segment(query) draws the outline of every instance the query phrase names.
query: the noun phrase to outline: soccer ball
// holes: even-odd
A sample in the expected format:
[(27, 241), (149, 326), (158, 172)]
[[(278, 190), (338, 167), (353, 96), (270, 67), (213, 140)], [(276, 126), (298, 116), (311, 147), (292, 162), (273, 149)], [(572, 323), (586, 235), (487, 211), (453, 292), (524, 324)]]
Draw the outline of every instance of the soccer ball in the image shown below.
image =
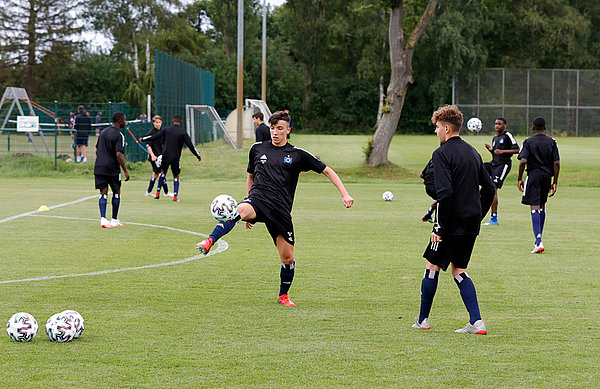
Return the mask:
[(238, 215), (237, 204), (236, 200), (232, 197), (228, 195), (218, 195), (212, 202), (210, 208), (212, 215), (216, 220), (220, 222), (224, 222), (229, 221), (235, 219)]
[(386, 201), (392, 201), (394, 197), (393, 193), (390, 191), (385, 191), (382, 196), (383, 200)]
[(473, 132), (479, 132), (482, 128), (482, 123), (480, 119), (475, 117), (471, 118), (470, 118), (467, 123), (467, 129)]
[(81, 314), (80, 315), (77, 311), (71, 310), (66, 310), (62, 312), (61, 311), (60, 315), (65, 315), (71, 319), (73, 324), (75, 328), (75, 334), (73, 339), (77, 339), (81, 336), (85, 329), (85, 323), (84, 319)]
[(28, 313), (22, 312), (18, 312), (11, 316), (7, 323), (6, 328), (8, 335), (13, 341), (22, 342), (28, 342), (32, 340), (36, 336), (38, 329), (38, 324), (34, 317)]
[(45, 329), (47, 335), (51, 341), (56, 342), (69, 342), (74, 338), (76, 331), (75, 325), (70, 317), (62, 313), (58, 313), (51, 316), (48, 320), (46, 324)]

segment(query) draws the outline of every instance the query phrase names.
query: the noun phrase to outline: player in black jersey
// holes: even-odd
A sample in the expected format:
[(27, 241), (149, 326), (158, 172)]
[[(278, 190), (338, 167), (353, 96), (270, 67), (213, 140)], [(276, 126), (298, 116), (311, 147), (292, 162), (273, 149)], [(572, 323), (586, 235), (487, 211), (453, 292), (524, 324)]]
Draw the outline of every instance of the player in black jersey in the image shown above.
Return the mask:
[(262, 112), (257, 112), (252, 115), (252, 117), (255, 125), (257, 126), (255, 130), (255, 138), (256, 142), (266, 141), (271, 139), (270, 134), (270, 130), (268, 126), (264, 122), (264, 116)]
[(497, 134), (493, 139), (491, 145), (486, 143), (485, 146), (492, 155), (492, 161), (483, 164), (491, 177), (495, 188), (495, 193), (491, 208), (491, 216), (489, 221), (483, 225), (498, 225), (497, 215), (498, 203), (498, 189), (502, 188), (503, 182), (510, 171), (512, 162), (511, 157), (519, 152), (519, 146), (512, 134), (506, 130), (507, 121), (503, 118), (497, 118), (495, 121), (495, 129)]
[(421, 287), (421, 305), (419, 317), (413, 327), (419, 329), (429, 329), (429, 315), (437, 287), (439, 271), (451, 265), (451, 271), (470, 316), (470, 320), (465, 327), (455, 331), (461, 333), (486, 334), (487, 330), (480, 314), (475, 288), (466, 271), (480, 226), (482, 217), (488, 210), (493, 199), (494, 189), (492, 182), (484, 167), (480, 156), (475, 149), (460, 138), (459, 133), (463, 120), (463, 115), (455, 105), (441, 107), (433, 113), (432, 121), (436, 126), (436, 133), (441, 143), (440, 147), (433, 152), (432, 157), (434, 184), (436, 192), (437, 206), (435, 224), (426, 250), (423, 255), (426, 260), (425, 272)]
[(295, 241), (291, 213), (296, 188), (300, 172), (311, 170), (325, 175), (340, 192), (344, 206), (348, 208), (352, 206), (354, 201), (335, 172), (310, 153), (289, 143), (287, 137), (290, 131), (289, 126), (290, 118), (288, 114), (280, 111), (273, 114), (269, 119), (271, 140), (254, 144), (250, 149), (247, 173), (247, 198), (238, 205), (239, 216), (231, 221), (219, 223), (207, 239), (196, 245), (200, 252), (206, 254), (217, 240), (232, 230), (238, 221), (242, 220), (246, 222), (246, 228), (251, 228), (255, 222), (264, 222), (277, 248), (282, 264), (280, 275), (280, 288), (278, 302), (286, 306), (294, 306), (287, 294), (293, 279), (295, 265), (293, 251)]
[[(126, 126), (126, 122), (125, 115), (121, 112), (115, 112), (112, 117), (113, 125), (102, 130), (98, 138), (96, 146), (96, 159), (94, 168), (95, 182), (95, 188), (100, 190), (99, 206), (101, 217), (101, 228), (112, 228), (123, 225), (118, 218), (118, 212), (120, 204), (120, 194), (121, 180), (120, 169), (121, 167), (125, 176), (125, 181), (128, 181), (130, 177), (125, 164), (124, 155), (124, 148), (125, 140), (123, 134), (119, 131)], [(112, 202), (112, 219), (109, 223), (106, 216), (108, 186), (110, 186), (113, 193)]]
[[(545, 135), (545, 119), (537, 116), (533, 121), (533, 130), (535, 135), (526, 139), (518, 157), (520, 159), (518, 179), (518, 188), (523, 193), (522, 204), (530, 205), (533, 231), (535, 239), (534, 248), (530, 253), (543, 253), (545, 249), (542, 241), (542, 237), (546, 213), (545, 206), (548, 196), (552, 196), (556, 193), (560, 168), (560, 159), (556, 140)], [(524, 183), (522, 178), (525, 167), (527, 171), (527, 176)]]
[(174, 182), (173, 201), (178, 201), (180, 163), (181, 152), (185, 143), (191, 152), (195, 155), (200, 163), (201, 157), (192, 142), (189, 136), (185, 130), (181, 128), (182, 119), (180, 115), (175, 115), (172, 120), (173, 125), (150, 136), (145, 136), (139, 140), (145, 142), (159, 140), (163, 140), (163, 146), (161, 162), (160, 166), (161, 172), (158, 183), (155, 199), (160, 199), (160, 191), (166, 179), (166, 174), (171, 166)]
[[(146, 196), (154, 197), (153, 188), (155, 183), (161, 172), (161, 168), (156, 162), (158, 157), (162, 155), (163, 147), (163, 138), (152, 140), (147, 142), (148, 160), (151, 164), (153, 171), (146, 194)], [(159, 132), (162, 126), (162, 117), (156, 114), (152, 119), (153, 127), (146, 136), (151, 136)], [(166, 180), (165, 179), (163, 185), (165, 196), (173, 197), (172, 193), (169, 193)]]

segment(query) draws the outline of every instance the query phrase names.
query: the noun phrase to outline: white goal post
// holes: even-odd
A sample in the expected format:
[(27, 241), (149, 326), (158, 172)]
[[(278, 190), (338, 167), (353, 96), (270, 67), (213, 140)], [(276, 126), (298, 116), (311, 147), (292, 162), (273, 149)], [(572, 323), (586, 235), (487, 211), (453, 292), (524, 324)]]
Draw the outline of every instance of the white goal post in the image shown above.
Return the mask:
[(207, 105), (186, 105), (186, 129), (193, 143), (196, 144), (207, 142), (213, 142), (222, 140), (236, 149), (236, 143), (232, 138), (226, 128), (224, 122), (220, 117), (214, 107)]
[(255, 112), (259, 111), (263, 113), (264, 118), (263, 121), (268, 124), (269, 120), (269, 119), (272, 114), (266, 102), (262, 100), (250, 99), (246, 99), (245, 102), (245, 106), (249, 108), (253, 108)]

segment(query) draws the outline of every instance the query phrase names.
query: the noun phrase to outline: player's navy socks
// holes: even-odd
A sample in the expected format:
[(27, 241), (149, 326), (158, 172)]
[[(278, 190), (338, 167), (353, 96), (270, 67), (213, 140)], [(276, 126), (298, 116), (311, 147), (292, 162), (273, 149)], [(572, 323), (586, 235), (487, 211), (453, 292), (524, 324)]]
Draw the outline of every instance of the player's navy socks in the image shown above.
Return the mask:
[(179, 186), (180, 183), (178, 179), (174, 179), (174, 196), (178, 196)]
[(157, 187), (157, 193), (160, 193), (160, 191), (166, 180), (166, 179), (165, 175), (161, 174), (160, 174)]
[(151, 193), (155, 184), (156, 179), (153, 177), (151, 177), (148, 188), (147, 192), (150, 193)]
[(120, 195), (118, 194), (113, 194), (112, 200), (111, 205), (112, 203), (112, 218), (114, 219), (118, 219), (118, 216), (117, 218), (120, 202)]
[(544, 225), (545, 221), (546, 214), (544, 209), (543, 208), (539, 210), (540, 216), (540, 233), (543, 234)]
[(168, 184), (167, 186), (167, 181), (165, 178), (163, 186), (164, 191), (165, 195), (167, 193), (169, 193)]
[(233, 228), (241, 219), (239, 215), (235, 219), (225, 222), (219, 222), (212, 232), (209, 236), (213, 241), (213, 244), (217, 242), (218, 239), (230, 232)]
[(104, 218), (106, 217), (107, 199), (107, 195), (100, 195), (99, 202), (99, 206), (101, 217)]
[(287, 294), (293, 281), (295, 265), (295, 261), (294, 263), (288, 265), (282, 263), (280, 274), (280, 279), (281, 279), (279, 296), (284, 295), (282, 294)]
[(425, 269), (424, 277), (422, 281), (421, 292), (421, 304), (419, 318), (419, 323), (421, 323), (424, 319), (429, 317), (429, 315), (432, 305), (433, 300), (437, 289), (439, 272), (434, 270)]
[(539, 211), (537, 210), (532, 210), (532, 215), (531, 213), (532, 221), (533, 231), (535, 239), (535, 245), (539, 245), (541, 242), (542, 237), (541, 224), (541, 216)]
[(470, 323), (473, 324), (477, 321), (481, 319), (476, 292), (474, 285), (472, 281), (468, 276), (466, 272), (458, 274), (454, 277), (455, 281), (459, 288), (461, 296), (465, 306), (469, 313), (470, 317)]

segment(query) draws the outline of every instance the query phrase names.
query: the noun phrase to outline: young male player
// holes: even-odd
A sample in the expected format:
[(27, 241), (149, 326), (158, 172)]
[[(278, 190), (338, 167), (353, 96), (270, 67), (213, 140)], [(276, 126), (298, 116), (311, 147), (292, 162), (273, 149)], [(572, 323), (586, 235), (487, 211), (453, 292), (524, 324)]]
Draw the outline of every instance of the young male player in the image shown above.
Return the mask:
[(289, 143), (287, 137), (290, 131), (289, 126), (290, 118), (288, 114), (278, 110), (269, 118), (271, 140), (255, 144), (250, 148), (247, 172), (247, 198), (238, 205), (239, 216), (232, 221), (219, 223), (207, 239), (196, 245), (201, 253), (206, 254), (217, 240), (232, 230), (239, 220), (245, 221), (248, 229), (256, 222), (264, 222), (278, 251), (282, 264), (280, 272), (280, 288), (278, 302), (286, 306), (296, 306), (287, 295), (293, 279), (295, 266), (293, 251), (295, 241), (291, 213), (297, 183), (301, 172), (311, 170), (325, 175), (340, 192), (344, 206), (348, 208), (352, 206), (354, 201), (335, 172), (310, 153)]
[(507, 121), (503, 118), (497, 118), (495, 121), (495, 129), (497, 134), (493, 139), (491, 145), (486, 143), (485, 146), (490, 152), (493, 158), (491, 162), (484, 163), (484, 166), (491, 177), (495, 188), (495, 193), (491, 208), (491, 219), (483, 225), (498, 225), (497, 215), (498, 203), (498, 191), (502, 186), (504, 181), (511, 169), (511, 156), (519, 152), (519, 147), (515, 139), (511, 133), (506, 130)]
[(255, 125), (257, 126), (255, 130), (255, 138), (256, 142), (266, 141), (271, 139), (270, 134), (270, 130), (268, 126), (264, 122), (264, 116), (262, 112), (257, 112), (252, 115), (252, 117)]
[[(100, 190), (99, 204), (101, 219), (100, 223), (102, 228), (112, 228), (123, 225), (118, 218), (118, 212), (120, 204), (120, 194), (121, 180), (120, 169), (121, 167), (125, 176), (125, 181), (128, 181), (130, 177), (125, 164), (124, 155), (124, 148), (125, 140), (123, 134), (119, 131), (126, 126), (125, 115), (121, 112), (115, 112), (112, 117), (113, 126), (105, 128), (101, 131), (96, 144), (96, 159), (94, 168), (95, 182), (95, 188)], [(112, 202), (112, 218), (110, 222), (106, 219), (107, 198), (108, 186), (110, 186), (113, 193)]]
[(87, 150), (89, 138), (89, 135), (92, 129), (92, 120), (90, 116), (86, 113), (83, 105), (78, 105), (78, 113), (74, 121), (74, 129), (77, 130), (75, 135), (76, 155), (77, 153), (76, 161), (78, 162), (87, 163)]
[(162, 139), (164, 143), (162, 152), (161, 171), (156, 192), (155, 199), (160, 199), (160, 191), (166, 179), (166, 174), (171, 166), (174, 182), (173, 201), (178, 201), (180, 165), (181, 152), (185, 143), (191, 152), (195, 155), (200, 163), (201, 157), (192, 142), (189, 136), (185, 130), (181, 128), (182, 119), (180, 115), (175, 115), (172, 121), (172, 125), (150, 136), (145, 136), (139, 140), (146, 142)]
[[(147, 142), (148, 160), (151, 164), (153, 171), (146, 194), (146, 196), (154, 197), (155, 195), (153, 192), (154, 185), (161, 172), (161, 169), (156, 162), (159, 156), (162, 155), (163, 147), (163, 138), (152, 140)], [(147, 136), (151, 136), (159, 132), (162, 126), (162, 119), (160, 115), (156, 115), (152, 118), (153, 128), (148, 132)], [(166, 180), (164, 180), (163, 186), (165, 195), (168, 196), (173, 197), (172, 193), (169, 193)]]
[(432, 153), (432, 157), (437, 203), (436, 220), (427, 249), (423, 255), (426, 260), (425, 272), (421, 287), (421, 304), (419, 317), (412, 328), (430, 330), (429, 315), (437, 287), (439, 273), (442, 268), (445, 272), (450, 264), (451, 271), (460, 292), (461, 297), (470, 315), (470, 319), (466, 326), (455, 331), (459, 333), (487, 334), (486, 326), (481, 317), (474, 285), (466, 271), (480, 226), (481, 220), (490, 207), (494, 194), (494, 187), (483, 165), (481, 158), (475, 149), (460, 138), (459, 133), (463, 120), (463, 115), (455, 105), (440, 107), (433, 113), (432, 122), (437, 126), (435, 131), (442, 145)]
[[(530, 205), (533, 230), (535, 239), (534, 248), (530, 253), (543, 253), (545, 249), (542, 241), (542, 237), (545, 219), (545, 206), (548, 196), (552, 196), (556, 193), (560, 167), (560, 159), (556, 140), (545, 135), (546, 123), (544, 117), (536, 117), (533, 121), (533, 131), (535, 135), (526, 139), (518, 157), (520, 161), (518, 177), (518, 188), (523, 193), (522, 204)], [(527, 171), (527, 176), (524, 183), (522, 178), (525, 167)]]

